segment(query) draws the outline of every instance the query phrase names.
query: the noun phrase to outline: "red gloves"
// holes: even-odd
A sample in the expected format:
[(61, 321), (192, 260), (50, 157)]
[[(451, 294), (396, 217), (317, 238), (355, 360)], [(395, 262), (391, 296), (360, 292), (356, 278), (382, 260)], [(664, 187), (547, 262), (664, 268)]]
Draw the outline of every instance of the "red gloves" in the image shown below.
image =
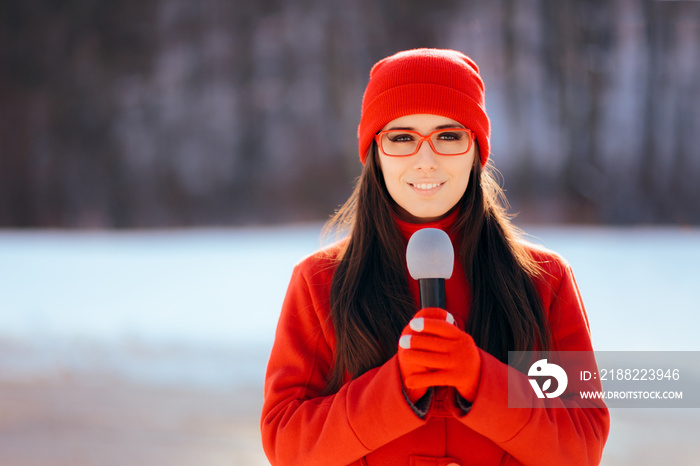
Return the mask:
[(474, 402), (480, 374), (481, 362), (477, 347), (472, 337), (455, 326), (453, 316), (446, 311), (438, 308), (426, 308), (419, 311), (404, 329), (399, 341), (398, 359), (401, 376), (407, 396), (414, 402), (425, 394), (428, 388), (434, 386), (453, 386), (465, 400)]

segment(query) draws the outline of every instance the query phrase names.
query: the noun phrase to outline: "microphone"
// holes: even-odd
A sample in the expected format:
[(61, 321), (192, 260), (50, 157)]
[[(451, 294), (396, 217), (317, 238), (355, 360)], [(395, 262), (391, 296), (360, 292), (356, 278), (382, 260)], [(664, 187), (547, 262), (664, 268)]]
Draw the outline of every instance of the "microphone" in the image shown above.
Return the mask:
[(432, 307), (446, 309), (445, 300), (445, 280), (452, 276), (454, 261), (454, 251), (449, 236), (442, 230), (434, 228), (424, 228), (414, 233), (407, 244), (406, 259), (410, 275), (419, 282), (421, 308)]

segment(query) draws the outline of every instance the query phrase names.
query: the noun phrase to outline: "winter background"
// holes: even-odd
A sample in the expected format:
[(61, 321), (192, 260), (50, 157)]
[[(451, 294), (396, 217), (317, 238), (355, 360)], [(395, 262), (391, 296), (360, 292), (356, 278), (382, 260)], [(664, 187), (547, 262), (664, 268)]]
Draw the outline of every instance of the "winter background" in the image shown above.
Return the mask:
[[(490, 2), (445, 0), (437, 6), (418, 1), (259, 0), (255, 2), (207, 0), (29, 1), (0, 4), (0, 464), (17, 466), (60, 465), (265, 465), (258, 426), (265, 366), (292, 266), (321, 245), (321, 224), (347, 196), (359, 171), (355, 136), (360, 100), (370, 66), (378, 59), (405, 48), (431, 46), (461, 49), (478, 61), (487, 86), (487, 107), (493, 128), (493, 156), (519, 224), (536, 241), (560, 253), (572, 264), (590, 319), (596, 350), (699, 351), (700, 213), (700, 1), (597, 1), (497, 0)], [(700, 456), (700, 409), (614, 409), (603, 465), (696, 465)]]

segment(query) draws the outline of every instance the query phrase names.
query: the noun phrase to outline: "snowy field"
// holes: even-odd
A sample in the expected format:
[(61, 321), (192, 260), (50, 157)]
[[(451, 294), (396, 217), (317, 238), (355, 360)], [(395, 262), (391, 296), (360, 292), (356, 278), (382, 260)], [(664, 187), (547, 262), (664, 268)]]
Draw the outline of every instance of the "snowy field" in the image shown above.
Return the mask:
[[(172, 387), (197, 393), (250, 393), (248, 418), (253, 419), (260, 404), (265, 364), (273, 338), (278, 314), (294, 262), (319, 246), (320, 225), (300, 225), (281, 228), (259, 228), (126, 232), (0, 232), (0, 381), (7, 385), (42, 380), (92, 378), (151, 387)], [(697, 298), (700, 279), (700, 230), (683, 228), (600, 228), (539, 227), (526, 229), (533, 240), (559, 252), (572, 264), (590, 318), (594, 342), (597, 350), (699, 350), (700, 305)], [(646, 410), (615, 410), (603, 465), (699, 464), (700, 410)], [(0, 419), (0, 448), (8, 431), (17, 439), (20, 432)], [(255, 458), (262, 458), (259, 438), (245, 443)], [(84, 464), (100, 464), (98, 457), (85, 452)], [(190, 464), (232, 464), (211, 461)], [(32, 436), (32, 444), (42, 439)]]

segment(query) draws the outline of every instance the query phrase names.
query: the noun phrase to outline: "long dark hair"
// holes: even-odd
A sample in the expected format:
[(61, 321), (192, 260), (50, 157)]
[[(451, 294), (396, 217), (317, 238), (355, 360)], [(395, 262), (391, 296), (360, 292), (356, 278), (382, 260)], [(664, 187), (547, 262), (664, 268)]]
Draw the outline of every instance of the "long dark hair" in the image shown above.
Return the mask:
[[(405, 266), (405, 242), (393, 217), (395, 204), (387, 190), (378, 160), (376, 145), (373, 145), (352, 195), (327, 224), (326, 231), (349, 230), (350, 237), (339, 258), (330, 289), (330, 306), (336, 341), (335, 362), (328, 380), (328, 392), (334, 392), (343, 384), (348, 374), (353, 378), (384, 363), (396, 353), (400, 334), (417, 309), (409, 290)], [(457, 207), (459, 211), (455, 227), (461, 240), (457, 252), (472, 290), (472, 302), (465, 330), (472, 335), (477, 345), (503, 362), (507, 362), (508, 351), (536, 351), (549, 349), (550, 334), (541, 301), (532, 280), (544, 272), (518, 241), (519, 230), (511, 224), (506, 209), (505, 197), (490, 165), (483, 169), (476, 156), (468, 186)]]

